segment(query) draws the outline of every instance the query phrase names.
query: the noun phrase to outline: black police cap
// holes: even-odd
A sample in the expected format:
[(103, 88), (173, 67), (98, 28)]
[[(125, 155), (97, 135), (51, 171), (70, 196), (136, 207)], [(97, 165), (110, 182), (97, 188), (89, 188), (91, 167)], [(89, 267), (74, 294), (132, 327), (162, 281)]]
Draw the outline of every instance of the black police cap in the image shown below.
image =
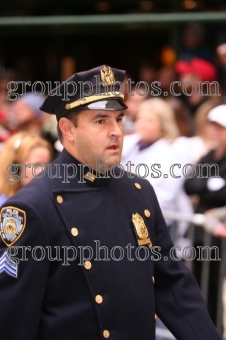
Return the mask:
[(40, 109), (50, 114), (55, 114), (58, 120), (65, 115), (71, 110), (123, 110), (128, 107), (123, 102), (124, 95), (120, 92), (120, 88), (125, 78), (126, 72), (123, 70), (113, 68), (103, 65), (87, 71), (76, 73), (60, 85), (50, 92)]

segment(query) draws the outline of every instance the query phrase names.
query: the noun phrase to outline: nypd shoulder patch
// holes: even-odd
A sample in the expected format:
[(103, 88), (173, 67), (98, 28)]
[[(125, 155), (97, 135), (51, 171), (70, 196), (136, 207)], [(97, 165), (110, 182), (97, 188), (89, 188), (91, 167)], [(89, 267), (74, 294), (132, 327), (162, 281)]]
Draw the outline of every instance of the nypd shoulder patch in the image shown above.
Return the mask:
[(14, 244), (21, 236), (25, 228), (26, 224), (26, 215), (25, 211), (22, 210), (12, 206), (7, 206), (1, 209), (0, 224), (0, 233), (2, 240), (8, 247)]
[(3, 255), (0, 258), (0, 274), (4, 273), (4, 272), (10, 276), (17, 278), (18, 276), (18, 264), (16, 263), (11, 259), (10, 258), (6, 250)]

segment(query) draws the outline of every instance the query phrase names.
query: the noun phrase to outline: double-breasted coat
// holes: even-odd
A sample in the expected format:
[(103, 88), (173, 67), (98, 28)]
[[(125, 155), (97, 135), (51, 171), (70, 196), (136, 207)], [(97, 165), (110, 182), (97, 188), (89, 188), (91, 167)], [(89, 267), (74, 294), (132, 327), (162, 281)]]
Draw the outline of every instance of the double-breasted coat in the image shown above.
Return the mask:
[[(80, 179), (82, 168), (65, 149), (57, 160), (52, 163), (50, 169), (31, 182), (6, 202), (1, 211), (0, 274), (0, 329), (1, 339), (32, 340), (50, 340), (54, 339), (79, 340), (98, 340), (106, 338), (114, 340), (154, 340), (156, 314), (161, 318), (178, 340), (221, 340), (219, 335), (210, 319), (203, 299), (191, 272), (182, 262), (174, 258), (173, 246), (154, 192), (149, 182), (136, 176), (130, 178), (118, 168), (107, 178), (96, 178), (93, 182), (88, 179), (82, 184)], [(73, 167), (67, 164), (75, 164), (77, 171), (76, 176)], [(65, 178), (65, 169), (71, 178)]]

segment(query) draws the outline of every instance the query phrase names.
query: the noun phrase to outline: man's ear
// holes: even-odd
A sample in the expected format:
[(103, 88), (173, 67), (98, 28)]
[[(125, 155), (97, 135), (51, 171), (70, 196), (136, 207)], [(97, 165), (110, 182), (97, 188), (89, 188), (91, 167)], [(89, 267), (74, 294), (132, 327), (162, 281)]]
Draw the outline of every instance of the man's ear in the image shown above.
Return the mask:
[(73, 122), (68, 119), (64, 117), (62, 117), (59, 121), (59, 127), (63, 135), (63, 138), (65, 138), (70, 141), (72, 141), (74, 140), (74, 136), (73, 131), (75, 127), (73, 123)]

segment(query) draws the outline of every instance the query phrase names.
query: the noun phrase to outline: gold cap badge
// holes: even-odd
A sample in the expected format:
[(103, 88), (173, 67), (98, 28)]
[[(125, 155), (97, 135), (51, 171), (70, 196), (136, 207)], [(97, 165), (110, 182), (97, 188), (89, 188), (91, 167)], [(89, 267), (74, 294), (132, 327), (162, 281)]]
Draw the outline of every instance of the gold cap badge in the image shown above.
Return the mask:
[(106, 66), (105, 66), (100, 70), (100, 74), (102, 82), (102, 86), (107, 86), (112, 85), (115, 81), (114, 74), (111, 68)]
[(132, 222), (134, 226), (135, 231), (137, 238), (138, 244), (139, 246), (144, 245), (148, 245), (150, 249), (151, 246), (152, 248), (152, 243), (149, 237), (148, 229), (147, 228), (144, 222), (144, 220), (137, 212), (136, 214), (132, 214)]

